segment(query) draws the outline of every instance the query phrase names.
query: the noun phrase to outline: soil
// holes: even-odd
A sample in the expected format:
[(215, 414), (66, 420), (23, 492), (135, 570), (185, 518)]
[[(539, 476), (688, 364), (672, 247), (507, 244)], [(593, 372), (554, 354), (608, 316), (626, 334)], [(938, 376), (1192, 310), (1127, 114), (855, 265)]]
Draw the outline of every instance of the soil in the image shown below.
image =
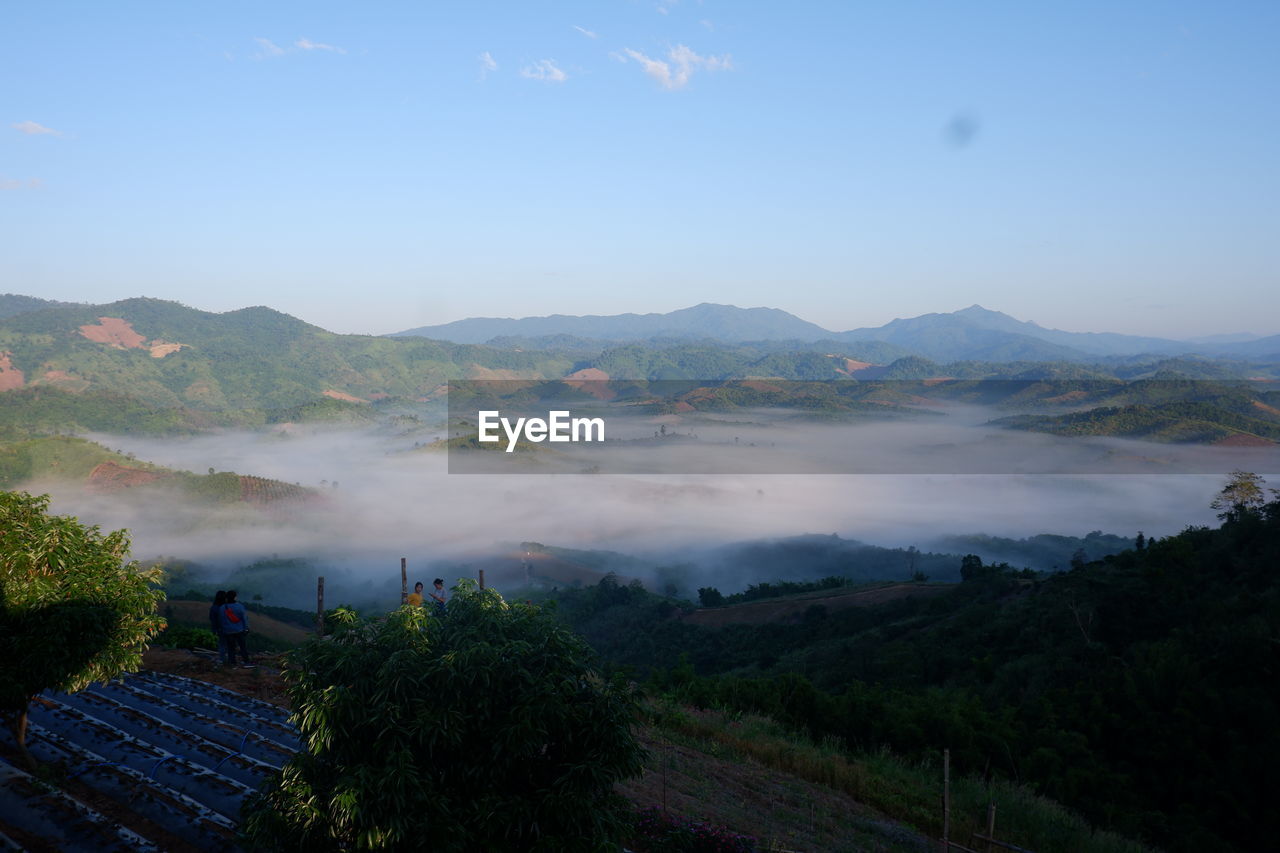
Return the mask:
[(99, 325), (84, 325), (79, 328), (80, 333), (87, 339), (95, 342), (107, 344), (115, 348), (121, 349), (142, 348), (145, 339), (142, 335), (136, 332), (128, 321), (119, 318), (99, 317)]
[(12, 365), (10, 353), (4, 351), (0, 356), (0, 392), (24, 387), (25, 379), (23, 372)]
[(227, 668), (217, 664), (216, 657), (184, 649), (169, 649), (153, 646), (143, 656), (143, 669), (177, 675), (218, 685), (242, 694), (288, 709), (289, 705), (279, 667), (279, 655), (253, 655), (252, 659), (259, 665), (254, 669)]
[(103, 462), (93, 468), (89, 475), (87, 486), (91, 491), (106, 493), (118, 491), (122, 489), (150, 483), (165, 477), (163, 474), (125, 466), (112, 462)]
[(322, 392), (324, 396), (343, 401), (357, 403), (366, 403), (370, 401), (349, 394), (331, 389), (328, 389)]

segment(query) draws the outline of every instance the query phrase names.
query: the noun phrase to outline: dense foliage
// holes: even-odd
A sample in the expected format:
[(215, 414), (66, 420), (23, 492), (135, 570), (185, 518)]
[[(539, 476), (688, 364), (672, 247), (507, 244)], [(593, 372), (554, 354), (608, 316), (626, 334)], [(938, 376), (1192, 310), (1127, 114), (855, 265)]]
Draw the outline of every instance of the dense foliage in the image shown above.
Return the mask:
[(641, 751), (630, 729), (634, 701), (621, 687), (604, 683), (591, 668), (592, 655), (584, 642), (538, 608), (505, 602), (496, 592), (462, 584), (444, 613), (407, 606), (378, 621), (363, 621), (347, 610), (334, 615), (332, 635), (295, 651), (285, 676), (305, 747), (261, 797), (247, 804), (244, 829), (252, 845), (281, 850), (605, 850), (630, 829), (628, 805), (612, 790), (614, 783), (640, 771)]
[(0, 710), (11, 715), (20, 748), (24, 746), (27, 706), (44, 689), (75, 691), (139, 667), (148, 640), (165, 626), (155, 609), (163, 594), (149, 585), (152, 578), (134, 562), (128, 562), (129, 540), (125, 530), (105, 534), (70, 517), (48, 515), (48, 497), (0, 491)]
[[(606, 659), (689, 702), (768, 714), (817, 738), (834, 737), (853, 750), (887, 749), (927, 761), (949, 746), (958, 772), (991, 772), (1032, 785), (1109, 829), (1144, 837), (1175, 850), (1265, 849), (1280, 826), (1270, 800), (1272, 767), (1280, 757), (1280, 577), (1280, 503), (1233, 503), (1227, 494), (1226, 521), (1220, 529), (1195, 528), (1091, 563), (1080, 559), (1070, 571), (1039, 577), (966, 557), (964, 582), (939, 595), (838, 611), (810, 608), (798, 622), (705, 629), (678, 618), (680, 607), (641, 590), (606, 580), (597, 587), (556, 593), (558, 612), (585, 634)], [(681, 660), (675, 667), (654, 662)]]

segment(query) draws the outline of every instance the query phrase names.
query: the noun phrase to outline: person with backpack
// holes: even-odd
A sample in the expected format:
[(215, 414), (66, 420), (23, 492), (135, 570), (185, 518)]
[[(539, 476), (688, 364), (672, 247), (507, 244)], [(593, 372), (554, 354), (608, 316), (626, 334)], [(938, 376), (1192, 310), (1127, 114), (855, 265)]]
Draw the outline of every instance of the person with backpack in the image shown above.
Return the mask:
[(246, 636), (248, 632), (246, 611), (244, 605), (237, 602), (237, 590), (227, 590), (226, 600), (219, 614), (219, 619), (222, 632), (226, 639), (228, 655), (228, 665), (232, 667), (236, 666), (236, 652), (238, 648), (243, 661), (242, 668), (252, 668), (247, 651)]
[(215, 595), (213, 602), (209, 610), (209, 617), (211, 628), (217, 642), (217, 649), (220, 664), (227, 665), (227, 644), (225, 636), (222, 631), (220, 613), (222, 608), (226, 603), (226, 591), (218, 590)]

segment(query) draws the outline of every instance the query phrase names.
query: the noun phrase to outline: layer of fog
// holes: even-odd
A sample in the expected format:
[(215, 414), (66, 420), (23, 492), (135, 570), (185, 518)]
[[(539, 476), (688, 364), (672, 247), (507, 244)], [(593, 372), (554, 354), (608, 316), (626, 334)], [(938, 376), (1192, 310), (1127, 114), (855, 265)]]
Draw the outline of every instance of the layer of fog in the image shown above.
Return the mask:
[[(54, 509), (108, 529), (129, 528), (139, 560), (171, 555), (225, 571), (268, 556), (303, 557), (347, 580), (371, 579), (381, 592), (399, 590), (399, 557), (408, 557), (412, 579), (510, 549), (512, 542), (533, 541), (569, 548), (614, 550), (641, 557), (650, 565), (686, 562), (681, 557), (725, 543), (820, 532), (890, 547), (924, 544), (945, 534), (983, 533), (1018, 538), (1045, 532), (1079, 536), (1093, 530), (1126, 535), (1166, 536), (1193, 524), (1216, 523), (1209, 505), (1230, 467), (1213, 474), (1068, 476), (917, 474), (875, 475), (749, 474), (694, 474), (561, 476), (448, 474), (444, 452), (413, 449), (423, 436), (316, 429), (266, 433), (225, 433), (182, 439), (92, 436), (105, 445), (168, 467), (204, 473), (209, 467), (314, 487), (321, 497), (304, 505), (267, 512), (243, 505), (223, 511), (183, 504), (164, 491), (137, 488), (103, 495), (61, 483), (32, 484), (54, 494)], [(830, 448), (856, 434), (863, 447), (875, 437), (886, 462), (901, 424), (819, 425), (768, 431), (770, 442), (814, 448), (808, 462), (820, 466)], [(688, 445), (691, 460), (708, 454), (710, 432), (736, 432), (740, 442), (725, 449), (741, 453), (743, 440), (763, 449), (763, 436), (742, 425), (674, 424), (671, 432), (698, 432), (699, 440)], [(314, 600), (309, 581), (296, 590), (274, 590), (273, 603), (303, 606)], [(1068, 440), (1035, 435), (1048, 452), (1074, 452)], [(1151, 445), (1150, 454), (1165, 453), (1167, 446)], [(657, 419), (645, 429), (661, 429)]]

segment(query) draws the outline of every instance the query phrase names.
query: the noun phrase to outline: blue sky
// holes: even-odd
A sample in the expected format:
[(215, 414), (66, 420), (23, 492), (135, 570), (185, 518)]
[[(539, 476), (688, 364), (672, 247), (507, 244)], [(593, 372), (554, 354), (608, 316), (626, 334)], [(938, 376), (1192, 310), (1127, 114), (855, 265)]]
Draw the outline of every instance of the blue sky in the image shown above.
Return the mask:
[(977, 303), (1047, 326), (1181, 337), (1235, 331), (1280, 333), (1280, 5), (1273, 2), (756, 2), (717, 0), (411, 3), (71, 3), (6, 2), (0, 14), (0, 290), (91, 303), (147, 294), (217, 311), (263, 303), (339, 332), (381, 333), (469, 316), (666, 311), (705, 301), (778, 307), (837, 331)]

